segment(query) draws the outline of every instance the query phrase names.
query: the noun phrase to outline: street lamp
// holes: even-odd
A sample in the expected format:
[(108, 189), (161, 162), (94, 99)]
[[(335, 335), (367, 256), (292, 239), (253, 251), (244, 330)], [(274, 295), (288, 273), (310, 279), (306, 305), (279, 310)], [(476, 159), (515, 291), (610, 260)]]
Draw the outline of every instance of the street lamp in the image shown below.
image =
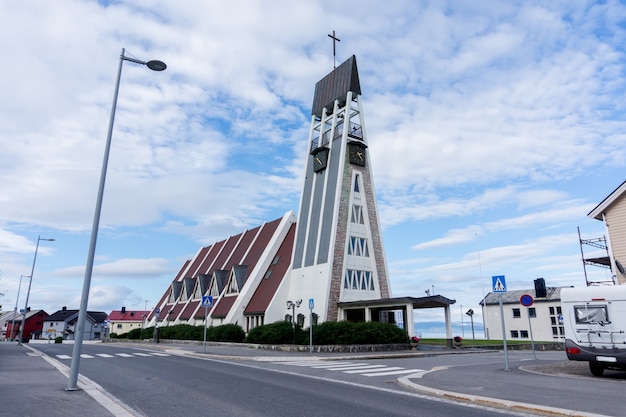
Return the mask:
[(22, 279), (26, 276), (22, 275), (21, 274), (16, 301), (14, 309), (14, 313), (11, 326), (11, 331), (10, 340), (14, 340), (15, 330), (15, 326), (14, 328), (15, 322), (15, 318), (17, 315), (17, 310), (19, 298), (21, 290)]
[(19, 336), (19, 340), (18, 345), (22, 345), (23, 334), (26, 318), (28, 304), (32, 281), (39, 244), (40, 241), (53, 241), (56, 239), (50, 238), (42, 238), (38, 236), (35, 253), (32, 266), (27, 294), (25, 304), (22, 322), (20, 328)]
[(286, 305), (288, 310), (291, 309), (292, 311), (292, 343), (295, 343), (295, 309), (300, 307), (301, 303), (302, 303), (302, 299), (301, 299), (294, 302), (290, 301), (287, 301)]
[(76, 326), (75, 339), (72, 358), (68, 385), (67, 390), (72, 391), (78, 390), (77, 383), (82, 345), (84, 333), (84, 324), (86, 319), (88, 299), (93, 268), (100, 217), (105, 183), (113, 128), (123, 62), (128, 61), (142, 65), (146, 65), (150, 69), (154, 71), (163, 71), (168, 67), (163, 61), (153, 60), (147, 62), (125, 56), (125, 50), (123, 47), (121, 52), (108, 129), (102, 166), (96, 205), (91, 235), (90, 244), (86, 266), (78, 319)]

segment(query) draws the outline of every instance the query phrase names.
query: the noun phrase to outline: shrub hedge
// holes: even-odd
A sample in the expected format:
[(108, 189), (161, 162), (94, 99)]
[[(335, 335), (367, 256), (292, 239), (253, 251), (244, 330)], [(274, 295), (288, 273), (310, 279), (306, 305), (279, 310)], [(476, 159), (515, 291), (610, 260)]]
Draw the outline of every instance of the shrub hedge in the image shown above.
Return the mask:
[[(313, 343), (317, 345), (377, 344), (403, 343), (408, 342), (408, 337), (405, 331), (393, 324), (377, 322), (365, 322), (355, 323), (344, 321), (338, 322), (326, 322), (313, 326)], [(207, 328), (207, 341), (228, 342), (240, 343), (245, 341), (249, 343), (262, 344), (292, 344), (309, 345), (309, 329), (303, 329), (298, 326), (293, 330), (291, 323), (286, 321), (279, 321), (269, 324), (255, 327), (246, 336), (244, 330), (238, 324), (227, 324)], [(203, 341), (204, 326), (180, 325), (159, 327), (159, 338), (163, 339)], [(135, 329), (118, 337), (134, 340), (141, 339), (152, 339), (154, 331), (154, 327), (142, 329)]]
[[(317, 345), (377, 344), (404, 343), (408, 341), (408, 336), (404, 330), (392, 324), (376, 322), (367, 322), (355, 323), (344, 321), (338, 322), (326, 322), (313, 326), (313, 343)], [(249, 343), (268, 344), (292, 344), (294, 339), (294, 332), (290, 322), (282, 321), (256, 327), (250, 331), (246, 339)], [(301, 329), (298, 325), (295, 330), (295, 344), (309, 344), (309, 329)]]

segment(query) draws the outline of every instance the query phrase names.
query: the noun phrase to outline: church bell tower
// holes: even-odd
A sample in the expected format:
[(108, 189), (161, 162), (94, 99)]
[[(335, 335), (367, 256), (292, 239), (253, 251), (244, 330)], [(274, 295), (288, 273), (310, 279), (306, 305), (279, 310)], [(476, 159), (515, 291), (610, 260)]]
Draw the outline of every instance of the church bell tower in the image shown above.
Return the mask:
[(313, 299), (320, 322), (340, 320), (338, 303), (345, 301), (372, 300), (390, 298), (390, 287), (374, 190), (367, 138), (361, 103), (361, 92), (357, 68), (356, 56), (352, 56), (318, 82), (315, 88), (308, 145), (309, 153), (299, 209), (293, 253), (289, 294), (290, 300)]

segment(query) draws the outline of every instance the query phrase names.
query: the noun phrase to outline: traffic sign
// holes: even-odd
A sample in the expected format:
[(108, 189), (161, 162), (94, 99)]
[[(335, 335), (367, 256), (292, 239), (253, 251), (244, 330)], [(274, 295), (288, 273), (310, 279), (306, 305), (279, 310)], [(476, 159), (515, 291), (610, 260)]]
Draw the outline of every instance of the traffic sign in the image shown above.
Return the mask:
[(525, 294), (520, 297), (520, 302), (523, 306), (528, 307), (532, 306), (534, 302), (534, 300), (532, 296), (528, 294)]
[(202, 306), (205, 307), (211, 307), (213, 303), (213, 297), (211, 296), (202, 296)]
[(315, 299), (311, 298), (309, 300), (309, 309), (312, 310), (314, 309), (314, 300)]
[(503, 275), (501, 276), (492, 276), (492, 284), (493, 292), (502, 293), (507, 292), (506, 287), (505, 276)]

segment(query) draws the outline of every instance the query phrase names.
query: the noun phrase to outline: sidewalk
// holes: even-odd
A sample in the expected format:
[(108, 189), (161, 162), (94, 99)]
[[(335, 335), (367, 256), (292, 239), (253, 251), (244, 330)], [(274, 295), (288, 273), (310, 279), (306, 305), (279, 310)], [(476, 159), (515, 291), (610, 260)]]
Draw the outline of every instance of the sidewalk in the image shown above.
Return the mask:
[(24, 344), (20, 346), (15, 342), (0, 342), (0, 390), (3, 400), (0, 416), (26, 416), (35, 417), (39, 416), (54, 417), (80, 416), (101, 417), (111, 417), (112, 413), (94, 399), (84, 385), (80, 391), (65, 391), (68, 384), (68, 378), (52, 365), (42, 358), (40, 354)]

